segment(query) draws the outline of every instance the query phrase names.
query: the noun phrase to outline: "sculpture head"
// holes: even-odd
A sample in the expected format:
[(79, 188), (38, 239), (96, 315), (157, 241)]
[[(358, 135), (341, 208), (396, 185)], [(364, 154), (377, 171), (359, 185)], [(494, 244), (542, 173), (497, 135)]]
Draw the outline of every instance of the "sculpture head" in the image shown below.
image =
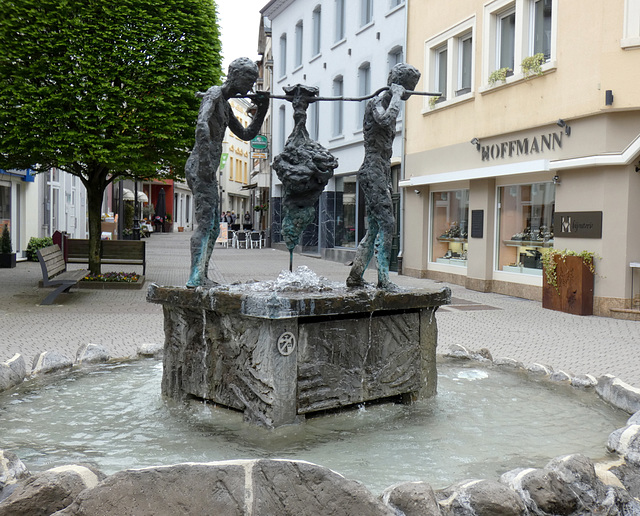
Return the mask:
[(226, 80), (227, 85), (233, 94), (239, 93), (242, 94), (246, 94), (253, 86), (259, 75), (259, 71), (255, 62), (250, 59), (245, 57), (241, 57), (236, 59), (230, 63)]
[(388, 79), (388, 86), (393, 83), (401, 85), (407, 90), (411, 91), (415, 90), (421, 76), (421, 73), (414, 67), (406, 63), (399, 63), (394, 65), (389, 74)]

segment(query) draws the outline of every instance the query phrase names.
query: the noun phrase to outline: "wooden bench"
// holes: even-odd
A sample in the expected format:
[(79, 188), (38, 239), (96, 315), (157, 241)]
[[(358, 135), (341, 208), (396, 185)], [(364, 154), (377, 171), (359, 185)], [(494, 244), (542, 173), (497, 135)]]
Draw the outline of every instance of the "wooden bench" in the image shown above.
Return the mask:
[[(146, 271), (146, 242), (134, 240), (100, 240), (100, 255), (102, 264), (133, 265), (140, 265), (144, 268), (142, 274), (145, 275)], [(89, 249), (89, 239), (66, 239), (66, 254), (68, 263), (88, 263)]]
[(49, 305), (63, 292), (68, 292), (70, 288), (76, 285), (88, 274), (89, 270), (79, 270), (67, 271), (63, 255), (58, 245), (53, 245), (37, 250), (37, 255), (41, 266), (43, 279), (42, 284), (43, 287), (57, 287), (41, 303), (41, 305)]

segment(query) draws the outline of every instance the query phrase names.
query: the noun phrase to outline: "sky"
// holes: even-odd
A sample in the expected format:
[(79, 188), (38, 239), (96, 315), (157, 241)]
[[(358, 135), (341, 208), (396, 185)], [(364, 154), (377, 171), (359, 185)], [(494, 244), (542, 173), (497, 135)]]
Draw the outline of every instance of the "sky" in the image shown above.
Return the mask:
[(259, 57), (257, 51), (260, 16), (259, 10), (267, 4), (269, 0), (217, 0), (219, 25), (221, 34), (223, 61), (222, 70), (226, 74), (230, 62), (239, 57), (248, 57), (255, 60)]

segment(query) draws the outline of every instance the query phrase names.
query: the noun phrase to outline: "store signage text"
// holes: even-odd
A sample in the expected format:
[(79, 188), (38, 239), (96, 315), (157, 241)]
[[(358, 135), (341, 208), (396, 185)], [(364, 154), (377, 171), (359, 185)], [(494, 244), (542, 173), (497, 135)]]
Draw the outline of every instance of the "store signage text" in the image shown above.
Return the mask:
[(595, 212), (556, 212), (554, 216), (556, 229), (555, 234), (560, 237), (573, 238), (602, 238), (602, 216), (603, 212), (597, 211)]
[(525, 138), (506, 141), (481, 147), (481, 151), (482, 161), (486, 161), (527, 155), (544, 152), (546, 150), (551, 151), (562, 148), (562, 139), (564, 133), (561, 131), (556, 133), (552, 133), (535, 136), (531, 138), (525, 137)]

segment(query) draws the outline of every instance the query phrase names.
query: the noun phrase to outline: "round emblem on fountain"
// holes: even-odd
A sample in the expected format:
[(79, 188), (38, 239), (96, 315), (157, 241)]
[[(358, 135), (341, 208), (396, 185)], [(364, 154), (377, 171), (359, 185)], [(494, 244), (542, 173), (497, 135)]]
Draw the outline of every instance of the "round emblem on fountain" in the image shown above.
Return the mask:
[(278, 350), (282, 356), (287, 356), (291, 354), (295, 348), (296, 343), (296, 339), (293, 333), (289, 332), (284, 332), (278, 339), (277, 344)]

